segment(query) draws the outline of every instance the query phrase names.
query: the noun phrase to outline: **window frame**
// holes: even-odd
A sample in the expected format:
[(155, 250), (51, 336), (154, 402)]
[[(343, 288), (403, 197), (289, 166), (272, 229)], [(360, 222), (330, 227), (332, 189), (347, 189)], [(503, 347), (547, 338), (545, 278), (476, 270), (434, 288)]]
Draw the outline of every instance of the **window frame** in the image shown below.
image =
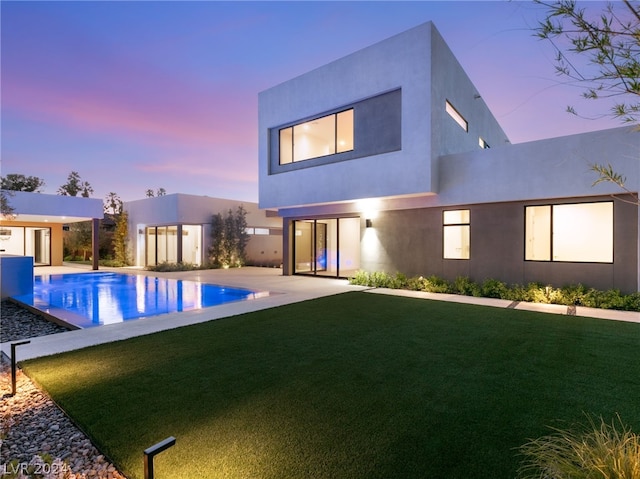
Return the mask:
[[(442, 258), (446, 260), (470, 260), (471, 245), (470, 224), (471, 210), (467, 208), (465, 209), (447, 210), (443, 210), (442, 215)], [(446, 240), (447, 236), (446, 231), (454, 228), (459, 229), (462, 231), (466, 231), (466, 244), (467, 242), (466, 256), (463, 254), (465, 253), (464, 248), (460, 248), (461, 252), (461, 256), (447, 256), (447, 244)], [(446, 220), (447, 213), (461, 213), (467, 217), (463, 217), (458, 220)]]
[[(530, 205), (524, 205), (524, 247), (523, 256), (525, 262), (540, 263), (556, 263), (579, 264), (614, 264), (615, 260), (615, 202), (611, 200), (604, 200), (600, 201), (576, 202), (550, 204), (550, 203)], [(556, 246), (556, 231), (554, 231), (555, 221), (555, 207), (573, 206), (596, 205), (611, 204), (611, 222), (610, 226), (611, 238), (611, 249), (610, 253), (611, 257), (611, 261), (579, 260), (554, 259)], [(546, 207), (550, 208), (548, 231), (549, 231), (548, 246), (549, 246), (548, 259), (527, 259), (527, 240), (528, 236), (527, 225), (527, 209), (537, 207)]]
[(469, 133), (469, 125), (468, 121), (450, 101), (447, 98), (445, 101), (445, 110), (450, 117), (466, 132)]
[[(321, 158), (330, 157), (355, 150), (355, 107), (350, 107), (330, 113), (304, 120), (278, 129), (279, 146), (278, 149), (278, 165), (282, 166)], [(333, 143), (330, 153), (296, 159), (296, 130), (303, 126), (312, 122), (328, 119), (333, 118), (333, 135), (332, 139)], [(340, 114), (351, 112), (350, 118), (351, 120), (351, 148), (346, 148), (339, 144), (338, 130)], [(282, 162), (283, 157), (283, 132), (290, 130), (290, 135), (291, 143), (284, 150), (288, 152), (286, 158), (291, 160)]]

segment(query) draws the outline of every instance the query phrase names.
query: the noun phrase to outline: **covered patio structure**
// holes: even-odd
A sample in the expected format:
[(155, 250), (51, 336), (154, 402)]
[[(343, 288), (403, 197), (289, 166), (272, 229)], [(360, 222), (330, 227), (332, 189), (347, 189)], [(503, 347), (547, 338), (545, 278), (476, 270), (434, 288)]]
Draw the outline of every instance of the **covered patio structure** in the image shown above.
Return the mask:
[(101, 199), (55, 195), (16, 191), (4, 191), (10, 211), (3, 211), (0, 217), (0, 255), (33, 256), (35, 266), (61, 266), (63, 262), (63, 234), (64, 226), (73, 223), (91, 221), (92, 265), (93, 270), (98, 270), (98, 240), (99, 222), (103, 215), (103, 204)]

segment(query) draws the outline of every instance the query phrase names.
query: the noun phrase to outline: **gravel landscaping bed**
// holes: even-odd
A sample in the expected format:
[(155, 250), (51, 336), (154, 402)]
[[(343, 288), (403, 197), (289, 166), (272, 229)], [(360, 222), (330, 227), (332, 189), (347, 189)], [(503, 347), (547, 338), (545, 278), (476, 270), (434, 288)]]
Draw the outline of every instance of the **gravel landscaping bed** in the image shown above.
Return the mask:
[[(41, 477), (49, 479), (87, 479), (91, 478), (108, 479), (127, 479), (94, 447), (91, 442), (50, 398), (36, 387), (30, 379), (19, 370), (16, 377), (16, 396), (11, 396), (11, 374), (9, 361), (3, 357), (0, 366), (0, 394), (2, 398), (0, 405), (0, 477)], [(50, 322), (10, 302), (2, 301), (1, 306), (1, 342), (18, 340), (62, 332), (67, 329)], [(31, 473), (27, 473), (29, 465)]]

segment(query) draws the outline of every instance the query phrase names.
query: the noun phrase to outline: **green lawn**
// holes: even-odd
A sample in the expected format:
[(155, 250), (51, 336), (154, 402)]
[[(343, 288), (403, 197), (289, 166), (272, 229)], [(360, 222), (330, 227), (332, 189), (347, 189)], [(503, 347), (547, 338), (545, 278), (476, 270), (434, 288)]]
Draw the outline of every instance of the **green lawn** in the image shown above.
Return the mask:
[(548, 426), (585, 421), (585, 412), (611, 420), (617, 414), (637, 433), (640, 429), (640, 324), (615, 322), (352, 292), (26, 362), (23, 366), (79, 424), (129, 478), (142, 478), (142, 450), (172, 434), (178, 439), (175, 446), (156, 457), (156, 478), (341, 478), (512, 478), (520, 462), (517, 448), (529, 439), (549, 433)]

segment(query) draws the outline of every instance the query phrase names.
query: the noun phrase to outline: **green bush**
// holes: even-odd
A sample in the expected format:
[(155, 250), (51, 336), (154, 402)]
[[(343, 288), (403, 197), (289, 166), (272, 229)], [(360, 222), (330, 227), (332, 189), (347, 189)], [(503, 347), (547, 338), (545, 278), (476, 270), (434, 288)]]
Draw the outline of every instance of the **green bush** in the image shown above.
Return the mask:
[(481, 296), (491, 298), (504, 299), (508, 297), (508, 288), (507, 284), (501, 281), (493, 279), (486, 279), (482, 284), (480, 292), (481, 292)]
[(448, 293), (452, 292), (450, 283), (444, 279), (438, 277), (434, 275), (424, 278), (424, 286), (422, 291), (437, 293)]
[(624, 309), (628, 311), (640, 311), (640, 292), (636, 292), (626, 296), (625, 301), (625, 307)]
[(123, 267), (128, 266), (127, 264), (117, 260), (111, 259), (100, 259), (99, 263), (101, 266), (110, 267)]
[(407, 283), (407, 289), (414, 291), (424, 291), (425, 286), (426, 282), (424, 278), (420, 276), (421, 277), (416, 277), (408, 278)]
[(402, 272), (392, 276), (384, 272), (368, 272), (360, 270), (349, 280), (350, 284), (381, 288), (389, 288), (438, 293), (450, 293), (470, 296), (496, 298), (522, 302), (531, 302), (571, 306), (578, 305), (587, 307), (635, 311), (640, 311), (640, 292), (625, 295), (616, 289), (605, 291), (599, 291), (581, 284), (569, 285), (558, 288), (541, 283), (533, 282), (525, 286), (517, 284), (511, 285), (495, 279), (487, 279), (480, 285), (467, 277), (458, 277), (451, 283), (434, 275), (425, 278), (423, 276), (407, 278)]
[(454, 281), (451, 286), (451, 292), (456, 294), (469, 296), (473, 296), (477, 297), (482, 296), (482, 292), (480, 286), (469, 278), (465, 277), (459, 276)]
[(357, 270), (359, 271), (356, 271), (355, 275), (349, 278), (349, 283), (353, 285), (365, 286), (369, 286), (369, 273), (365, 271), (361, 270)]
[(525, 458), (518, 474), (521, 479), (545, 478), (550, 479), (563, 479), (567, 478), (578, 479), (640, 479), (640, 436), (632, 432), (630, 428), (626, 427), (619, 418), (608, 425), (601, 417), (599, 426), (590, 417), (587, 425), (578, 425), (577, 430), (554, 429), (555, 433), (534, 440), (524, 445), (520, 449)]
[(163, 262), (153, 266), (148, 266), (145, 268), (149, 271), (162, 272), (192, 271), (193, 270), (207, 269), (207, 266), (201, 266), (190, 263), (179, 263)]
[(395, 289), (406, 289), (408, 282), (407, 276), (401, 273), (396, 273), (396, 276), (392, 278), (389, 278), (389, 283), (387, 287)]

